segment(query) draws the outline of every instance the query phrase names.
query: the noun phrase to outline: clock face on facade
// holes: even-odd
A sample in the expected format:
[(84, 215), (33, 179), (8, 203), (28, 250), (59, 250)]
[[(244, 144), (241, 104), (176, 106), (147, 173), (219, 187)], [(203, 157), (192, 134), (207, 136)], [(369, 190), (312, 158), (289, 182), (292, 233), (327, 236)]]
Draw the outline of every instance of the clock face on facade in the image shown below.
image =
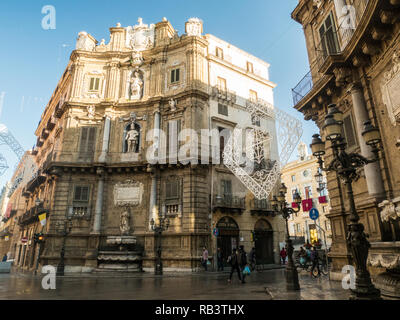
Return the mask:
[(303, 172), (303, 176), (306, 177), (310, 176), (309, 175), (309, 171), (308, 170), (304, 170)]

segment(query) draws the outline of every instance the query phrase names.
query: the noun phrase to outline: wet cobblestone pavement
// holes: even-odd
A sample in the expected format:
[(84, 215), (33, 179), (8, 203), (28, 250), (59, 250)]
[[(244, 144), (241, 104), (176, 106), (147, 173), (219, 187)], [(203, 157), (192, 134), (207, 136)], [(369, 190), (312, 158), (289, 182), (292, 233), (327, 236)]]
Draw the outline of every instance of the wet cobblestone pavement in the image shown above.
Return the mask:
[(252, 273), (246, 280), (246, 284), (241, 284), (234, 273), (232, 284), (227, 281), (229, 274), (225, 273), (206, 272), (193, 274), (177, 273), (167, 273), (162, 276), (156, 276), (150, 273), (123, 275), (108, 274), (102, 275), (74, 275), (56, 278), (56, 290), (44, 290), (41, 285), (42, 275), (35, 276), (28, 274), (13, 273), (9, 274), (0, 274), (0, 299), (27, 299), (84, 300), (89, 299), (124, 300), (206, 300), (325, 300), (348, 299), (349, 293), (341, 288), (340, 282), (330, 282), (325, 275), (316, 279), (305, 273), (299, 275), (301, 292), (287, 292), (283, 268)]

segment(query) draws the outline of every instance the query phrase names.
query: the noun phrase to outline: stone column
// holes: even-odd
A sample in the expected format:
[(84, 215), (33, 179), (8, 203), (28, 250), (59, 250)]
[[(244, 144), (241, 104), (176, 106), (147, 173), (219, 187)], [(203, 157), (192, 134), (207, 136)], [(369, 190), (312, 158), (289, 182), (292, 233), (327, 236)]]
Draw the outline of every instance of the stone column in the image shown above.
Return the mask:
[(102, 145), (102, 149), (101, 153), (99, 157), (99, 162), (103, 163), (106, 162), (106, 157), (108, 152), (109, 146), (110, 127), (110, 123), (111, 123), (110, 119), (107, 115), (105, 118), (104, 125), (103, 141)]
[(158, 159), (160, 155), (160, 118), (160, 113), (158, 109), (154, 114), (154, 128), (157, 129), (159, 129), (155, 132), (155, 136), (154, 138), (156, 142), (157, 155)]
[(157, 180), (156, 175), (154, 172), (152, 175), (151, 191), (150, 195), (149, 214), (149, 230), (152, 231), (151, 227), (150, 222), (152, 219), (156, 220), (157, 212), (157, 208), (156, 204), (157, 198)]
[(101, 226), (101, 222), (103, 210), (103, 205), (104, 183), (105, 178), (104, 174), (104, 170), (99, 168), (98, 170), (97, 168), (97, 173), (99, 176), (98, 184), (96, 201), (95, 208), (95, 214), (92, 231), (91, 233), (94, 234), (99, 234), (100, 232)]
[[(352, 98), (354, 114), (356, 123), (358, 140), (360, 145), (361, 153), (364, 157), (369, 158), (375, 157), (371, 150), (371, 147), (366, 144), (362, 136), (362, 133), (364, 129), (364, 122), (369, 120), (365, 101), (361, 85), (359, 84), (353, 84), (350, 90)], [(368, 191), (371, 196), (378, 196), (384, 194), (384, 189), (382, 177), (379, 162), (375, 162), (365, 166), (364, 169)]]

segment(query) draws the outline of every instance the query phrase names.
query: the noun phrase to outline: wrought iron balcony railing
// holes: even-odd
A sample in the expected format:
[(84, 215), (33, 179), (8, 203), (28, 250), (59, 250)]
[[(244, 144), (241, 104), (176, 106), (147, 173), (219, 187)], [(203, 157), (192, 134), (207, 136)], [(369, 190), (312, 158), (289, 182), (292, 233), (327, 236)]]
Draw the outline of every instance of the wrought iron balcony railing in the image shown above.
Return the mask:
[(292, 90), (293, 102), (295, 106), (299, 101), (300, 101), (310, 92), (313, 87), (313, 81), (311, 73), (311, 71), (309, 71), (300, 81)]

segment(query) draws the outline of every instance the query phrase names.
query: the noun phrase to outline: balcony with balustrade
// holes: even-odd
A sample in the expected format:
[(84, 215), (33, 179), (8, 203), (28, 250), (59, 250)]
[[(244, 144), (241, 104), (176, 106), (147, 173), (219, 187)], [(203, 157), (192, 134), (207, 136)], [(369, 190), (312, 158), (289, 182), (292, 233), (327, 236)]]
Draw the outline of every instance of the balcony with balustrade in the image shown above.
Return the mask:
[[(348, 57), (353, 53), (354, 49), (362, 34), (368, 21), (370, 21), (373, 13), (371, 9), (376, 6), (377, 0), (358, 0), (353, 2), (351, 6), (344, 6), (340, 8), (335, 8), (337, 25), (331, 25), (324, 30), (320, 29), (317, 43), (315, 46), (315, 54), (310, 65), (310, 70), (299, 82), (292, 90), (293, 103), (296, 109), (301, 109), (301, 106), (308, 103), (311, 97), (318, 93), (332, 78), (332, 67), (343, 64)], [(315, 30), (315, 35), (319, 32)], [(337, 17), (338, 13), (342, 15)], [(338, 1), (336, 4), (342, 2)]]
[(213, 210), (214, 212), (219, 211), (223, 213), (232, 214), (241, 214), (245, 211), (246, 207), (245, 202), (245, 197), (241, 197), (229, 195), (215, 195), (213, 201)]

